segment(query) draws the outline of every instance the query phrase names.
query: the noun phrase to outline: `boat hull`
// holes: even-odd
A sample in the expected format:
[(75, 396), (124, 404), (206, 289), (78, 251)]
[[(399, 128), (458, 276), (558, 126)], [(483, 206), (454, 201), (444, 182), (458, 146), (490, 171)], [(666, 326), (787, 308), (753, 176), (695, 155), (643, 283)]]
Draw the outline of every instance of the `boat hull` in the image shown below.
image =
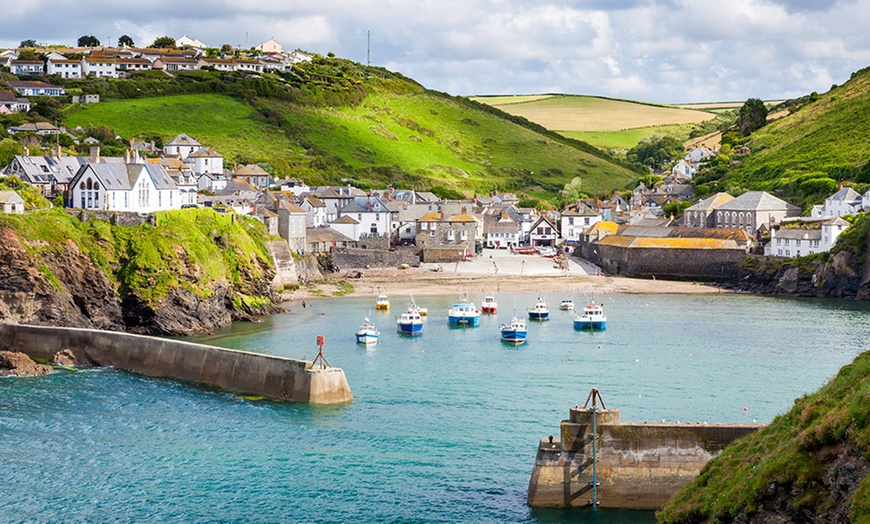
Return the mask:
[(574, 328), (578, 330), (595, 330), (602, 331), (606, 330), (606, 321), (584, 320), (574, 320)]
[(380, 304), (376, 304), (376, 310), (388, 310), (390, 309), (390, 305), (388, 304), (382, 304), (378, 303)]
[(549, 312), (544, 312), (530, 311), (529, 314), (529, 319), (532, 320), (548, 320), (549, 318)]
[(482, 306), (482, 312), (484, 313), (493, 314), (497, 313), (497, 306)]
[(422, 335), (422, 323), (403, 323), (399, 322), (401, 323), (397, 323), (397, 332), (400, 334), (412, 336), (417, 336)]
[(507, 329), (501, 331), (501, 340), (506, 343), (517, 344), (521, 344), (525, 342), (527, 337), (527, 330), (519, 330)]
[(453, 326), (469, 326), (474, 327), (479, 326), (479, 322), (480, 320), (479, 316), (448, 316), (448, 325)]
[(379, 336), (378, 334), (368, 333), (356, 333), (356, 339), (357, 343), (362, 344), (374, 344), (378, 342)]

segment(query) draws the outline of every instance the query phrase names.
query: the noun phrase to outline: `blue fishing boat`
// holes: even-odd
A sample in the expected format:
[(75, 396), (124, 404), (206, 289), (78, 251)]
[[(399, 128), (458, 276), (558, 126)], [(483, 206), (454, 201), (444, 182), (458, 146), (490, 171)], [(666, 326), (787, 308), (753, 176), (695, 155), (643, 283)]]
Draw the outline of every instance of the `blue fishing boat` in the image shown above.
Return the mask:
[(574, 328), (578, 330), (606, 330), (606, 317), (603, 310), (603, 305), (592, 303), (584, 308), (583, 312), (575, 315), (574, 320)]
[(524, 321), (514, 316), (509, 324), (502, 324), (501, 329), (501, 341), (514, 344), (521, 344), (525, 342), (527, 337), (528, 332)]
[(397, 319), (397, 329), (398, 333), (411, 336), (417, 336), (422, 335), (423, 320), (419, 312), (414, 310), (410, 310), (401, 314)]
[(375, 327), (367, 317), (366, 317), (363, 323), (355, 334), (357, 343), (365, 344), (368, 345), (377, 343), (379, 338), (379, 333)]
[(453, 326), (470, 326), (475, 327), (479, 325), (481, 312), (477, 309), (473, 303), (469, 302), (464, 295), (462, 301), (454, 304), (448, 308), (448, 325)]
[(546, 303), (540, 295), (536, 301), (535, 305), (528, 309), (529, 319), (532, 320), (549, 320), (549, 311), (548, 307)]

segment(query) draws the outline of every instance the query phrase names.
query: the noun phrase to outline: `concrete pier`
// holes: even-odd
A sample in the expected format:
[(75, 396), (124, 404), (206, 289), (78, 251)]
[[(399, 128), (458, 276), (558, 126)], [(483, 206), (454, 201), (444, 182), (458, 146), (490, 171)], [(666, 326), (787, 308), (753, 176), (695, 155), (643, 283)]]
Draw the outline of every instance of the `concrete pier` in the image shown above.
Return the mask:
[(98, 366), (112, 366), (154, 377), (163, 377), (188, 381), (217, 387), (235, 393), (263, 396), (286, 401), (322, 404), (338, 404), (351, 402), (353, 398), (343, 370), (339, 368), (314, 366), (310, 362), (160, 338), (99, 330), (0, 323), (0, 350), (19, 351), (33, 358), (51, 360), (57, 352), (70, 348), (78, 358), (89, 361)]
[[(703, 466), (735, 439), (754, 432), (764, 426), (745, 424), (656, 423), (620, 423), (618, 409), (596, 409), (597, 500), (600, 508), (659, 509), (674, 495), (698, 475)], [(569, 419), (562, 421), (559, 438), (540, 440), (528, 491), (527, 502), (531, 507), (582, 507), (591, 505), (593, 474), (593, 408), (575, 407), (570, 409)]]

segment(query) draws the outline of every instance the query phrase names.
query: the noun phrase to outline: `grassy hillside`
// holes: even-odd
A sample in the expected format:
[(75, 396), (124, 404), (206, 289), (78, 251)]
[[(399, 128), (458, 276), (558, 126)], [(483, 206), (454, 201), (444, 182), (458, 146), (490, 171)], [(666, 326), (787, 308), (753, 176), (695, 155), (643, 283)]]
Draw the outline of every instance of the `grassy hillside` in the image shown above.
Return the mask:
[(861, 462), (870, 459), (870, 405), (867, 401), (870, 390), (870, 352), (861, 354), (852, 364), (842, 368), (837, 377), (816, 393), (796, 400), (790, 412), (778, 417), (765, 429), (735, 442), (704, 468), (699, 477), (672, 499), (658, 515), (659, 521), (669, 523), (732, 522), (743, 514), (750, 517), (757, 514), (762, 522), (870, 522), (870, 480), (861, 469)]
[(44, 261), (57, 254), (68, 241), (75, 243), (78, 251), (87, 255), (101, 268), (115, 286), (121, 298), (132, 295), (149, 304), (154, 304), (175, 287), (185, 288), (200, 297), (209, 296), (214, 282), (232, 285), (240, 294), (249, 287), (250, 280), (261, 276), (261, 267), (271, 267), (273, 262), (264, 245), (268, 236), (261, 223), (253, 219), (219, 214), (211, 210), (194, 209), (157, 213), (157, 227), (143, 225), (135, 227), (113, 226), (105, 222), (95, 221), (82, 222), (62, 209), (54, 208), (21, 215), (0, 215), (0, 225), (12, 227), (25, 242), (26, 249), (36, 260), (39, 268), (49, 280), (57, 282)]
[[(828, 195), (813, 195), (812, 190), (817, 186), (826, 190), (842, 181), (849, 180), (865, 184), (870, 183), (870, 175), (866, 179), (859, 177), (859, 168), (870, 162), (870, 70), (856, 72), (850, 81), (807, 103), (791, 114), (770, 123), (752, 134), (747, 144), (751, 153), (739, 158), (740, 163), (721, 170), (711, 180), (723, 187), (729, 186), (738, 190), (749, 189), (773, 190), (780, 189), (782, 194), (805, 204)], [(829, 179), (827, 183), (809, 182), (816, 179)]]
[(604, 192), (621, 188), (638, 174), (628, 166), (583, 143), (564, 138), (530, 122), (464, 99), (426, 90), (399, 75), (337, 59), (322, 59), (288, 73), (240, 81), (232, 75), (204, 72), (167, 79), (151, 76), (125, 81), (142, 83), (142, 93), (165, 95), (142, 97), (121, 80), (108, 83), (82, 83), (82, 89), (102, 91), (105, 102), (81, 108), (65, 117), (66, 126), (104, 125), (124, 137), (157, 137), (164, 140), (184, 131), (204, 144), (216, 147), (226, 158), (228, 163), (266, 162), (272, 165), (277, 175), (299, 177), (311, 184), (352, 182), (364, 187), (386, 186), (392, 183), (424, 189), (438, 187), (470, 195), (497, 189), (550, 198), (575, 176), (581, 176), (585, 192)]
[[(494, 106), (514, 115), (520, 116), (566, 136), (587, 142), (603, 149), (625, 150), (635, 146), (641, 139), (656, 135), (666, 135), (685, 140), (697, 125), (716, 118), (716, 113), (706, 109), (686, 109), (679, 107), (648, 104), (590, 96), (539, 95), (515, 97), (478, 97), (474, 100)], [(724, 110), (716, 105), (715, 110)]]

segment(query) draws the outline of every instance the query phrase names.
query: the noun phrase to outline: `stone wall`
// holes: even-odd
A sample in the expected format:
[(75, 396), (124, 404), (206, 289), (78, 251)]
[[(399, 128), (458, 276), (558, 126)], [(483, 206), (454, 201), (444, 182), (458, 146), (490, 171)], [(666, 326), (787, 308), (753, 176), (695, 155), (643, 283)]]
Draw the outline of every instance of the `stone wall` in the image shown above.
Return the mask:
[(332, 253), (333, 263), (342, 270), (347, 270), (353, 268), (378, 267), (388, 267), (395, 268), (405, 264), (413, 266), (420, 263), (419, 258), (412, 249), (404, 249), (398, 248), (394, 251), (369, 249), (347, 248), (333, 248)]
[(330, 404), (351, 402), (353, 398), (342, 369), (312, 367), (312, 363), (268, 355), (232, 350), (168, 339), (89, 329), (50, 327), (0, 323), (0, 350), (22, 352), (35, 359), (52, 359), (55, 354), (66, 349), (72, 350), (78, 361), (90, 362), (99, 366), (112, 366), (150, 376), (183, 380), (216, 387), (235, 393), (255, 395), (295, 402)]
[(749, 255), (742, 249), (689, 249), (667, 248), (633, 248), (584, 243), (578, 248), (580, 256), (612, 273), (627, 276), (649, 276), (681, 278), (715, 279), (719, 280), (732, 279), (738, 274), (740, 263)]
[(151, 214), (128, 212), (96, 210), (70, 209), (67, 212), (76, 217), (83, 222), (90, 220), (97, 220), (107, 222), (114, 225), (129, 226), (138, 226), (147, 223), (156, 227), (156, 216)]
[[(704, 465), (735, 439), (758, 430), (760, 425), (640, 423), (620, 423), (618, 410), (610, 409), (597, 412), (597, 496), (600, 508), (658, 509), (699, 474)], [(534, 507), (581, 507), (590, 505), (592, 498), (593, 464), (593, 422), (591, 409), (571, 408), (570, 419), (562, 422), (560, 438), (540, 440), (528, 492), (527, 504)]]

